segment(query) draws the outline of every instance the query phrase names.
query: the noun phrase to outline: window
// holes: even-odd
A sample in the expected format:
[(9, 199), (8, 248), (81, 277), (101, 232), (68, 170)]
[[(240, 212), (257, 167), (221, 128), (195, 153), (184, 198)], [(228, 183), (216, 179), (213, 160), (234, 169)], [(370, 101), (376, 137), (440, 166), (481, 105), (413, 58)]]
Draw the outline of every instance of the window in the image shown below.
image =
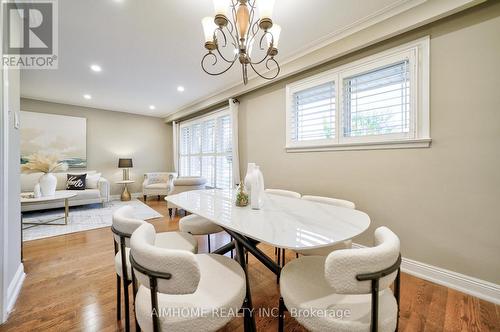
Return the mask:
[(430, 143), (428, 98), (429, 84), (429, 61), (428, 57), (429, 37), (416, 41), (294, 83), (287, 85), (287, 151), (328, 150), (338, 150), (380, 148), (428, 147)]
[(220, 111), (213, 114), (180, 124), (179, 143), (179, 176), (204, 176), (207, 180), (207, 186), (215, 188), (230, 188), (233, 186), (232, 167), (232, 123), (231, 116), (228, 111)]

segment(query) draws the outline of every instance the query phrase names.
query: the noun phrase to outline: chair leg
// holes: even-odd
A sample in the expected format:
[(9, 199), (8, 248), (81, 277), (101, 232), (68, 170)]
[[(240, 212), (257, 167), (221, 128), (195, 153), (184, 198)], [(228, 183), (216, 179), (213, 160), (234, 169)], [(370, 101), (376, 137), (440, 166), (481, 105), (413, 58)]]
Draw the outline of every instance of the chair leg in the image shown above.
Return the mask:
[(286, 259), (285, 254), (285, 250), (283, 247), (282, 252), (282, 259), (281, 266), (282, 268), (285, 264), (285, 257)]
[(211, 250), (210, 235), (210, 234), (207, 235), (208, 239), (208, 251), (210, 254)]
[[(233, 260), (234, 258), (233, 249), (232, 251), (231, 249), (230, 255)], [(231, 242), (233, 242), (233, 238), (231, 235), (230, 240), (231, 238)]]
[[(281, 248), (278, 248), (277, 255), (277, 263), (280, 267), (281, 265), (281, 251), (282, 253)], [(280, 277), (281, 276), (277, 275), (276, 280), (277, 284), (279, 284), (279, 281)]]
[(117, 320), (121, 320), (121, 279), (119, 275), (117, 273), (116, 278), (117, 283), (116, 286), (117, 291), (116, 298), (117, 296), (116, 308)]
[(296, 254), (296, 258), (299, 258), (299, 254), (297, 252)]
[(278, 320), (279, 318), (278, 326), (278, 330), (279, 332), (283, 332), (284, 330), (284, 315), (285, 307), (284, 302), (282, 297), (280, 297), (279, 300), (279, 311)]
[(275, 257), (277, 255), (277, 251), (278, 249), (276, 246), (274, 251)]
[(159, 202), (160, 200), (160, 195), (157, 195), (157, 198)]
[(172, 216), (172, 208), (169, 208), (168, 211), (170, 219)]
[(130, 319), (129, 300), (129, 291), (128, 287), (129, 283), (128, 280), (123, 280), (124, 299), (125, 313), (125, 331), (128, 332), (130, 331)]

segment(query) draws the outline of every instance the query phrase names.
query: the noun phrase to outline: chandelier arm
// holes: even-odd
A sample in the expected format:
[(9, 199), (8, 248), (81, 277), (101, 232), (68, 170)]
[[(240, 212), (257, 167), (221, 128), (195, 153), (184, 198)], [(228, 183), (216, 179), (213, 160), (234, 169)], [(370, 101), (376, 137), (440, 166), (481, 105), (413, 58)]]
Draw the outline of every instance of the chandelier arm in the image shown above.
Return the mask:
[[(217, 32), (220, 31), (220, 34), (221, 32), (223, 38), (223, 42), (222, 47), (226, 47), (227, 45), (227, 38), (222, 28), (219, 27), (214, 30), (214, 40), (219, 40), (215, 37), (217, 37)], [(218, 50), (219, 43), (217, 42), (216, 44)]]
[[(231, 60), (226, 59), (226, 58), (222, 53), (219, 47), (219, 45), (217, 42), (216, 50), (220, 57), (225, 61), (229, 63), (236, 61), (238, 54), (235, 54), (233, 59)], [(225, 48), (227, 45), (227, 38), (225, 33), (223, 29), (222, 31), (222, 28), (217, 28), (222, 34), (224, 37), (225, 42), (223, 46), (221, 46)], [(231, 42), (233, 46), (237, 48), (237, 42), (233, 35), (230, 33), (228, 34), (231, 36), (232, 42)], [(229, 33), (229, 28), (228, 31)]]
[(275, 78), (279, 75), (280, 71), (280, 67), (278, 63), (274, 58), (273, 56), (266, 61), (266, 67), (268, 70), (272, 70), (271, 69), (269, 66), (269, 62), (273, 62), (276, 66), (277, 71), (276, 71), (275, 75), (269, 77), (259, 73), (256, 68), (255, 68), (253, 63), (249, 63), (249, 64), (254, 72), (260, 77), (267, 80), (271, 80)]
[(250, 34), (253, 29), (254, 22), (253, 22), (255, 14), (255, 6), (249, 1), (247, 2), (250, 8), (249, 19), (249, 27), (246, 34), (247, 48), (248, 49), (249, 49), (251, 44), (250, 41)]
[[(237, 1), (239, 0), (231, 0), (232, 5), (231, 6), (231, 12), (234, 24), (234, 34), (232, 33), (230, 34), (234, 37), (232, 38), (238, 38), (239, 35), (237, 15), (236, 8), (239, 2)], [(235, 43), (238, 45), (238, 49), (240, 48), (239, 46), (239, 42)]]
[(233, 66), (236, 61), (229, 62), (227, 62), (231, 64), (225, 69), (219, 72), (210, 72), (210, 71), (206, 69), (204, 64), (205, 60), (206, 59), (210, 56), (212, 56), (214, 59), (214, 63), (213, 61), (212, 66), (215, 66), (217, 63), (217, 57), (214, 53), (210, 52), (207, 52), (203, 57), (201, 61), (201, 66), (203, 71), (208, 74), (214, 76), (220, 75), (226, 72)]

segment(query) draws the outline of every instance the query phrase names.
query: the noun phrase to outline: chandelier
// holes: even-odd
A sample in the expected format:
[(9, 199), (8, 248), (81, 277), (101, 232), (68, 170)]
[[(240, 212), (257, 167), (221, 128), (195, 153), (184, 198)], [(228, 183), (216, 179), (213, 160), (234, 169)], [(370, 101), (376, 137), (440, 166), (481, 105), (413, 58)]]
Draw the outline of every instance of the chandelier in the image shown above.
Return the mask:
[[(273, 24), (272, 15), (275, 0), (214, 0), (215, 17), (206, 17), (202, 19), (202, 23), (205, 37), (205, 47), (208, 51), (201, 60), (202, 69), (209, 75), (220, 75), (226, 72), (238, 61), (241, 65), (244, 85), (248, 83), (248, 66), (259, 76), (268, 80), (276, 78), (280, 71), (280, 66), (274, 57), (278, 54), (278, 44), (281, 28), (278, 24)], [(266, 71), (265, 75), (261, 71)], [(257, 9), (256, 2), (259, 4)]]

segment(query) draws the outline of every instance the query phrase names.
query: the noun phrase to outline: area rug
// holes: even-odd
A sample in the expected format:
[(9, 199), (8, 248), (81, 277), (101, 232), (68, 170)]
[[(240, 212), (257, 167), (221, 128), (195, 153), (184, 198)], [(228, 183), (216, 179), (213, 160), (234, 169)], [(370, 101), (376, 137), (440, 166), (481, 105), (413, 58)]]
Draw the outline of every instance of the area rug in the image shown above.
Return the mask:
[[(125, 205), (131, 205), (134, 209), (135, 218), (145, 220), (164, 217), (162, 215), (137, 199), (126, 202), (118, 201), (113, 201), (106, 203), (104, 207), (100, 204), (70, 207), (69, 213), (68, 224), (63, 226), (55, 225), (42, 225), (33, 227), (23, 230), (23, 241), (27, 241), (82, 231), (112, 226), (112, 212)], [(52, 209), (54, 210), (27, 212), (23, 214), (23, 222), (38, 223), (64, 216), (64, 209)], [(63, 219), (54, 222), (57, 223), (64, 223)], [(27, 224), (22, 227), (27, 227)]]

